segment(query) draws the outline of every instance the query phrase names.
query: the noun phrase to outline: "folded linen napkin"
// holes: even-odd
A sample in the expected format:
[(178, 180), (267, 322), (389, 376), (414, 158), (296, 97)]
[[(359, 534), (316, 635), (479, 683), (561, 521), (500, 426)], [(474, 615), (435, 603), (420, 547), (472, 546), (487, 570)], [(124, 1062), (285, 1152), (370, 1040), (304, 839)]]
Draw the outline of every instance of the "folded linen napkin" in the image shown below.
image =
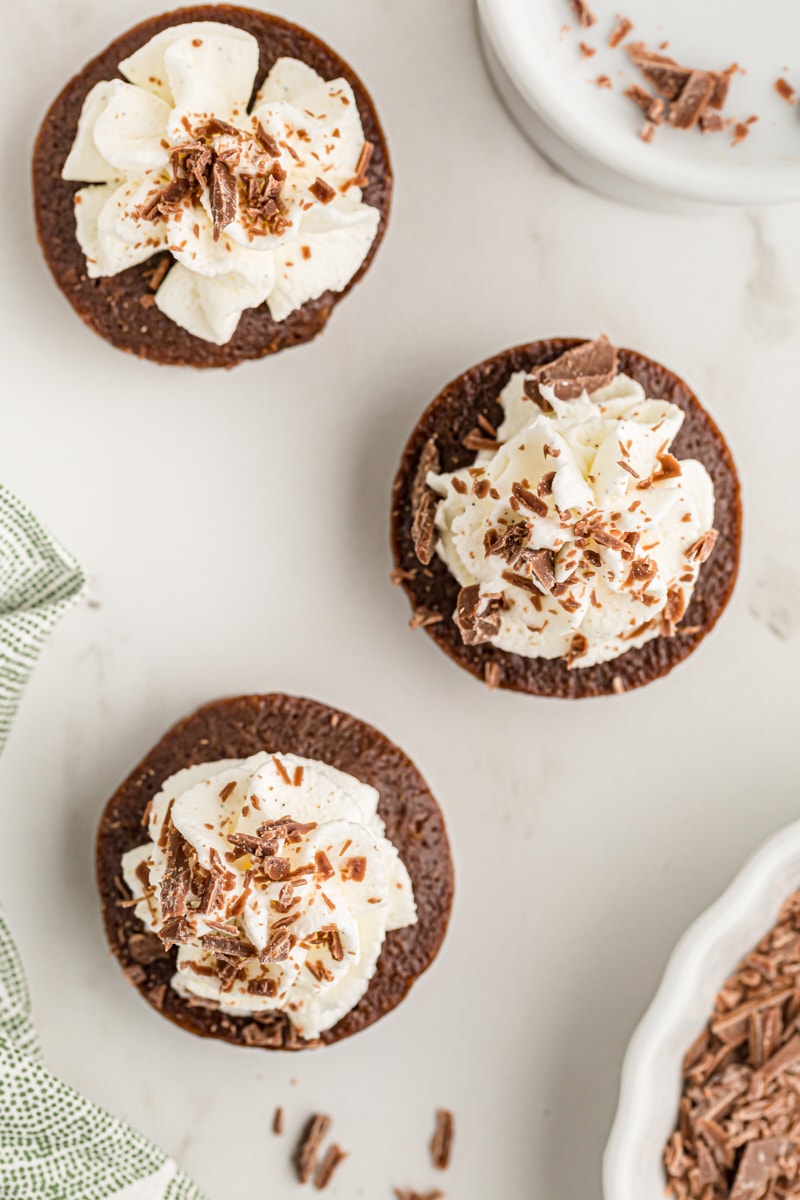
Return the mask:
[[(203, 1200), (202, 1194), (169, 1158), (150, 1142), (58, 1080), (45, 1068), (31, 1015), (30, 1002), (22, 965), (3, 913), (0, 908), (0, 1200)], [(17, 498), (0, 485), (0, 751), (5, 743), (23, 689), (46, 638), (61, 614), (84, 593), (84, 573)]]

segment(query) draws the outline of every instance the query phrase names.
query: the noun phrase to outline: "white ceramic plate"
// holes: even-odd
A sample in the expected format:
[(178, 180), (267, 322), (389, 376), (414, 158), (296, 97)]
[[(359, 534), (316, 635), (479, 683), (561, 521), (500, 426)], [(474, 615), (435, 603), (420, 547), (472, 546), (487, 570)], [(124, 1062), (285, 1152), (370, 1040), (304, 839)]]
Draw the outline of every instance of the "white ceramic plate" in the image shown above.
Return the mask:
[(623, 1070), (619, 1106), (604, 1162), (604, 1187), (606, 1200), (664, 1200), (664, 1176), (661, 1158), (665, 1142), (675, 1127), (681, 1090), (681, 1065), (684, 1054), (706, 1023), (716, 996), (730, 974), (775, 922), (783, 904), (800, 885), (800, 822), (796, 822), (768, 841), (746, 865), (723, 895), (691, 926), (674, 951), (656, 997), (630, 1043)]
[[(800, 106), (789, 104), (775, 92), (774, 81), (781, 75), (800, 90), (800, 6), (791, 0), (769, 0), (761, 5), (723, 0), (674, 0), (668, 5), (650, 0), (591, 0), (597, 24), (580, 30), (568, 0), (478, 0), (489, 67), (509, 108), (540, 150), (575, 179), (621, 199), (639, 203), (739, 205), (780, 203), (800, 199)], [(635, 25), (626, 41), (643, 40), (653, 51), (668, 40), (666, 52), (687, 66), (720, 70), (737, 61), (747, 72), (734, 77), (724, 115), (744, 120), (754, 114), (760, 117), (745, 140), (734, 148), (730, 132), (707, 134), (660, 128), (651, 144), (638, 137), (644, 121), (640, 112), (622, 93), (631, 82), (645, 82), (622, 46), (612, 50), (607, 43), (620, 9)], [(600, 89), (594, 81), (603, 73), (612, 80), (612, 89)], [(581, 40), (597, 52), (587, 59), (578, 47)]]

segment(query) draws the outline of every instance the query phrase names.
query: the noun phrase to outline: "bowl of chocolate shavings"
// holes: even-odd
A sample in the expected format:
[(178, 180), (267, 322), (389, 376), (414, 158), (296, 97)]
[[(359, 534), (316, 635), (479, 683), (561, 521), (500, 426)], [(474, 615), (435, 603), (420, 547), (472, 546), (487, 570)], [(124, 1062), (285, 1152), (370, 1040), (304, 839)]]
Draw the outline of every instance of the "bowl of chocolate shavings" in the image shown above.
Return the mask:
[(673, 953), (655, 999), (633, 1036), (624, 1062), (618, 1108), (604, 1160), (604, 1200), (754, 1200), (783, 1200), (800, 1196), (800, 825), (798, 821), (772, 838), (749, 861), (723, 895), (688, 930)]

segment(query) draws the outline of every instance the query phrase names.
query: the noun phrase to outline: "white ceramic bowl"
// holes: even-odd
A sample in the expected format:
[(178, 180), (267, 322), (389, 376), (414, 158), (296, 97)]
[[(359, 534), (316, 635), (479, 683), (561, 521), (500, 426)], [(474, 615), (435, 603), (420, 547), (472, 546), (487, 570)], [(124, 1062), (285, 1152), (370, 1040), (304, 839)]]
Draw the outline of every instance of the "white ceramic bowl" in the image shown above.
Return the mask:
[(708, 1020), (718, 993), (728, 976), (774, 924), (784, 903), (800, 885), (800, 822), (796, 822), (769, 840), (745, 866), (723, 895), (692, 925), (673, 952), (657, 995), (632, 1038), (623, 1067), (619, 1105), (604, 1161), (604, 1200), (663, 1200), (665, 1181), (662, 1164), (662, 1150), (676, 1123), (681, 1089), (681, 1059)]
[[(756, 6), (747, 0), (636, 0), (588, 0), (598, 19), (591, 29), (579, 29), (568, 0), (477, 0), (482, 37), (488, 68), (507, 107), (538, 149), (569, 176), (620, 201), (660, 207), (764, 205), (800, 200), (800, 106), (787, 104), (776, 92), (773, 84), (780, 74), (800, 90), (800, 5), (794, 0), (768, 0)], [(631, 82), (645, 82), (622, 48), (611, 49), (607, 43), (620, 11), (635, 22), (629, 40), (643, 40), (652, 50), (668, 39), (669, 53), (687, 65), (719, 70), (736, 61), (747, 69), (734, 77), (724, 115), (743, 120), (756, 113), (759, 117), (745, 141), (733, 148), (730, 133), (707, 134), (661, 127), (650, 144), (638, 137), (644, 120), (636, 106), (621, 93)], [(602, 73), (612, 79), (613, 89), (599, 89), (594, 81)], [(586, 59), (578, 47), (582, 40), (597, 51)]]

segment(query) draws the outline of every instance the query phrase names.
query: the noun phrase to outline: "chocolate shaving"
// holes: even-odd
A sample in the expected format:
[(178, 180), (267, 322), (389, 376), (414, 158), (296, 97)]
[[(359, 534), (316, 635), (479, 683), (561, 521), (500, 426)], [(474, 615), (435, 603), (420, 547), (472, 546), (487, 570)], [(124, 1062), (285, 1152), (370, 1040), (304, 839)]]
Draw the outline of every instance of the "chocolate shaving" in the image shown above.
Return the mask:
[(495, 438), (489, 437), (480, 429), (476, 427), (469, 431), (466, 436), (462, 439), (462, 445), (467, 449), (474, 452), (487, 451), (496, 451), (501, 447), (502, 443)]
[(446, 1169), (449, 1165), (451, 1157), (454, 1135), (454, 1119), (451, 1111), (444, 1109), (438, 1109), (436, 1116), (436, 1127), (431, 1143), (431, 1153), (434, 1166), (438, 1169)]
[(529, 398), (536, 399), (535, 391), (543, 401), (540, 390), (542, 386), (552, 387), (556, 398), (563, 400), (578, 398), (584, 391), (592, 392), (611, 383), (617, 374), (617, 351), (605, 335), (594, 340), (586, 342), (565, 352), (555, 360), (534, 369), (526, 379), (525, 392)]
[(321, 1145), (331, 1125), (331, 1119), (325, 1114), (316, 1114), (309, 1120), (295, 1154), (295, 1162), (298, 1178), (301, 1183), (307, 1183), (312, 1177), (316, 1168)]
[(335, 189), (326, 182), (320, 178), (316, 178), (313, 184), (309, 187), (309, 191), (318, 201), (324, 205), (328, 204), (335, 198), (336, 194)]
[(519, 483), (512, 484), (512, 493), (521, 505), (539, 517), (546, 517), (549, 511), (548, 506), (540, 497)]
[(284, 1132), (284, 1110), (282, 1106), (278, 1106), (275, 1110), (272, 1123), (272, 1132), (277, 1135), (282, 1135)]
[(435, 515), (439, 499), (426, 483), (429, 472), (436, 474), (440, 471), (439, 453), (434, 439), (429, 439), (422, 450), (411, 488), (412, 537), (416, 554), (420, 562), (426, 566), (431, 562), (434, 553), (435, 535)]
[(260, 960), (263, 964), (284, 961), (288, 958), (295, 941), (294, 936), (291, 932), (285, 929), (278, 929), (271, 935), (268, 945), (260, 954)]
[(700, 537), (686, 552), (686, 558), (693, 562), (705, 563), (710, 556), (715, 546), (719, 536), (719, 532), (714, 528)]
[(217, 241), (225, 227), (230, 224), (236, 214), (238, 205), (236, 180), (230, 168), (217, 157), (212, 164), (209, 187), (209, 200), (213, 223), (213, 239)]
[(188, 859), (189, 846), (175, 826), (171, 826), (167, 839), (165, 852), (166, 862), (166, 870), (161, 884), (160, 897), (162, 912), (166, 920), (183, 917), (187, 911), (187, 898), (191, 885), (191, 875)]
[(481, 596), (480, 586), (476, 584), (461, 589), (458, 595), (454, 619), (465, 645), (472, 646), (482, 644), (491, 640), (499, 631), (501, 622), (499, 599), (492, 597)]
[(134, 215), (143, 220), (154, 222), (177, 212), (192, 193), (194, 189), (194, 185), (187, 177), (174, 178), (166, 185), (149, 197), (135, 211)]
[(356, 882), (362, 882), (366, 875), (366, 870), (367, 862), (365, 857), (361, 856), (353, 856), (346, 861), (342, 871), (342, 875), (345, 880)]
[(684, 86), (669, 111), (667, 120), (674, 128), (687, 129), (693, 128), (702, 112), (709, 103), (715, 88), (715, 78), (711, 73), (692, 71), (688, 77)]
[(536, 550), (527, 550), (525, 556), (525, 562), (532, 575), (540, 585), (544, 592), (551, 592), (555, 584), (555, 557), (553, 551), (543, 548)]
[(571, 0), (571, 5), (575, 15), (581, 27), (585, 28), (589, 28), (595, 24), (597, 19), (585, 0)]
[(280, 147), (276, 139), (266, 131), (260, 119), (256, 126), (256, 138), (268, 154), (274, 158), (280, 157)]
[(314, 1179), (314, 1187), (319, 1190), (326, 1188), (331, 1181), (335, 1172), (339, 1166), (348, 1156), (337, 1144), (331, 1144), (316, 1172)]
[(608, 38), (608, 45), (612, 48), (616, 48), (621, 42), (630, 32), (633, 28), (633, 22), (625, 17), (621, 17)]
[(796, 96), (796, 89), (789, 84), (788, 81), (780, 77), (774, 81), (774, 87), (777, 93), (786, 101), (790, 104), (794, 104)]
[(355, 174), (356, 178), (362, 180), (366, 183), (366, 173), (374, 153), (374, 144), (368, 141), (365, 141), (360, 154), (355, 170)]
[(237, 938), (220, 934), (205, 934), (200, 938), (200, 942), (204, 949), (220, 957), (237, 960), (250, 957), (254, 951), (254, 947), (250, 942)]
[(128, 951), (135, 962), (146, 966), (166, 957), (164, 945), (156, 935), (148, 932), (131, 934), (128, 940)]
[(484, 671), (484, 680), (487, 687), (491, 690), (495, 690), (500, 687), (502, 680), (502, 672), (499, 662), (491, 661), (486, 663)]

